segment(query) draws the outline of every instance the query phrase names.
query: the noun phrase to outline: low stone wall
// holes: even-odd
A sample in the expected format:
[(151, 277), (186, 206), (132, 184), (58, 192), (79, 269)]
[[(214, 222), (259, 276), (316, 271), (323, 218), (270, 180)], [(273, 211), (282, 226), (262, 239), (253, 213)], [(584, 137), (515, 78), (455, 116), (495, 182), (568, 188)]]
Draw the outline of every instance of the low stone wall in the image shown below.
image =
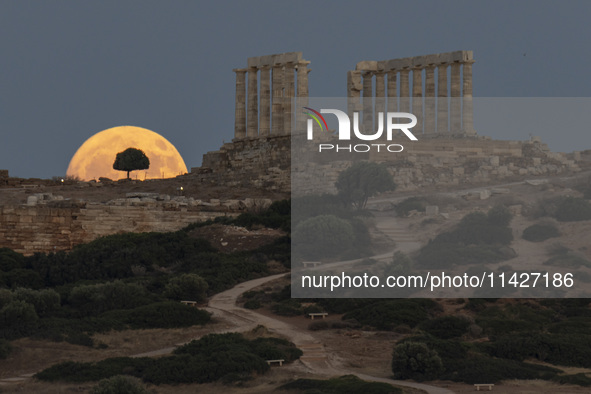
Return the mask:
[(200, 222), (220, 216), (235, 216), (242, 212), (254, 209), (263, 209), (270, 204), (271, 200), (229, 200), (225, 201), (215, 200), (205, 201), (182, 198), (177, 198), (165, 201), (149, 197), (135, 197), (113, 200), (106, 204), (66, 201), (59, 198), (44, 199), (38, 196), (36, 200), (31, 199), (27, 205), (0, 206), (0, 247), (8, 247), (27, 256), (37, 252), (49, 252), (72, 249), (77, 244), (88, 242), (100, 237), (117, 233), (132, 232), (165, 232), (176, 231), (191, 223)]

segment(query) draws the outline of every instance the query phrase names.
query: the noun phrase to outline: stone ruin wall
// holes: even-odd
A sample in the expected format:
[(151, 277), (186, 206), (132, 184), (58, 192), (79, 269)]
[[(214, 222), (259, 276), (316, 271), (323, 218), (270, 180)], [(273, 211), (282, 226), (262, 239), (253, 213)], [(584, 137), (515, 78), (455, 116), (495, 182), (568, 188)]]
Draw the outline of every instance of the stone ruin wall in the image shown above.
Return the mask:
[(126, 199), (118, 199), (105, 203), (78, 202), (65, 200), (60, 196), (54, 196), (50, 193), (29, 195), (27, 205), (10, 205), (0, 206), (0, 247), (6, 247), (27, 255), (39, 252), (51, 252), (71, 249), (76, 245), (88, 242), (103, 236), (127, 232), (167, 232), (176, 231), (192, 223), (200, 222), (220, 216), (235, 216), (259, 205), (263, 207), (270, 205), (271, 200), (230, 200), (222, 201), (213, 199), (207, 202), (190, 198), (155, 195), (151, 193), (130, 193)]
[[(547, 146), (534, 137), (531, 141), (504, 141), (478, 136), (474, 129), (472, 107), (472, 66), (474, 62), (472, 51), (457, 51), (407, 58), (358, 62), (354, 70), (347, 72), (347, 92), (350, 117), (355, 110), (361, 113), (362, 127), (373, 129), (379, 111), (413, 112), (419, 120), (413, 131), (419, 137), (420, 143), (404, 143), (404, 154), (381, 152), (359, 157), (387, 164), (400, 190), (410, 190), (435, 184), (447, 185), (478, 184), (495, 180), (508, 180), (525, 176), (550, 175), (579, 170), (576, 153), (572, 156), (550, 152)], [(306, 119), (299, 114), (292, 120), (292, 99), (297, 98), (299, 103), (306, 104), (309, 90), (308, 85), (309, 62), (303, 59), (300, 51), (273, 55), (249, 58), (246, 68), (236, 69), (235, 138), (218, 150), (204, 155), (202, 168), (191, 168), (191, 176), (199, 176), (202, 181), (232, 186), (241, 185), (290, 192), (292, 169), (298, 177), (294, 192), (300, 194), (323, 192), (332, 193), (336, 191), (334, 185), (339, 173), (350, 165), (350, 161), (338, 160), (319, 162), (303, 160), (295, 168), (291, 168), (291, 135), (294, 129), (303, 130)]]

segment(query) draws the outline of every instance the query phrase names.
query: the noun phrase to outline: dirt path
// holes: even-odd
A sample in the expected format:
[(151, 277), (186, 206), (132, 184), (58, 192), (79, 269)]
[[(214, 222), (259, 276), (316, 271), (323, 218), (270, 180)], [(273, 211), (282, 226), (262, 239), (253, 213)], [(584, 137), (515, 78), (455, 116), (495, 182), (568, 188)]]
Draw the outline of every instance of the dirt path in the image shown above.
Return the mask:
[(423, 390), (429, 394), (454, 394), (450, 390), (424, 384), (389, 379), (371, 376), (344, 369), (336, 363), (331, 351), (311, 334), (275, 318), (263, 315), (254, 311), (245, 309), (237, 306), (236, 301), (241, 294), (256, 287), (284, 276), (284, 274), (280, 274), (245, 282), (224, 292), (218, 294), (211, 298), (207, 309), (216, 316), (232, 322), (237, 326), (230, 331), (245, 331), (262, 324), (270, 331), (283, 336), (287, 338), (304, 351), (304, 355), (299, 359), (303, 364), (316, 374), (329, 376), (353, 374), (365, 380), (381, 382)]

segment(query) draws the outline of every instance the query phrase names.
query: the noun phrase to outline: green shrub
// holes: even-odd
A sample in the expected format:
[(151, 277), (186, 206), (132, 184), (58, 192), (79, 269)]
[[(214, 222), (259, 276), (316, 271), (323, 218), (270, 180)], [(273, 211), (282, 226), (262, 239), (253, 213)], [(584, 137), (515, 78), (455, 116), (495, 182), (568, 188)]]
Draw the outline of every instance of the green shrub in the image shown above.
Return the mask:
[(430, 334), (438, 338), (445, 339), (460, 337), (466, 333), (471, 322), (466, 318), (454, 316), (444, 316), (429, 320), (428, 320), (421, 324), (419, 327)]
[(104, 318), (116, 320), (122, 322), (132, 328), (138, 329), (147, 328), (174, 328), (205, 324), (210, 321), (211, 315), (209, 312), (193, 307), (185, 305), (179, 302), (166, 301), (143, 306), (132, 310), (120, 310), (108, 312), (101, 316)]
[(434, 301), (426, 299), (397, 299), (395, 300), (384, 300), (374, 301), (357, 308), (352, 305), (347, 313), (343, 317), (344, 320), (353, 319), (357, 321), (361, 324), (371, 326), (381, 330), (391, 330), (397, 325), (404, 324), (414, 327), (421, 322), (427, 319), (431, 313), (439, 307)]
[(302, 315), (303, 311), (302, 312), (301, 304), (295, 300), (286, 300), (272, 305), (271, 309), (273, 313), (282, 316), (295, 316)]
[(249, 309), (255, 310), (261, 308), (262, 306), (261, 302), (255, 299), (248, 299), (244, 304), (244, 308)]
[(34, 306), (36, 312), (39, 317), (43, 317), (59, 309), (61, 304), (60, 300), (60, 296), (55, 290), (51, 289), (35, 290), (24, 288), (17, 288), (13, 293), (13, 298), (16, 300), (20, 300), (28, 303)]
[(293, 248), (297, 250), (304, 258), (317, 260), (328, 257), (334, 256), (349, 248), (355, 239), (353, 227), (348, 221), (337, 217), (333, 215), (321, 215), (304, 220), (296, 226), (293, 232), (292, 237)]
[(430, 380), (438, 378), (440, 374), (444, 371), (443, 363), (437, 352), (428, 348), (424, 343), (412, 342), (405, 342), (395, 346), (392, 359), (392, 371), (396, 379), (413, 379), (419, 381)]
[(91, 394), (147, 394), (150, 392), (145, 388), (144, 388), (140, 381), (134, 378), (127, 376), (116, 375), (116, 376), (99, 381), (98, 385), (91, 390)]
[(576, 221), (591, 220), (591, 204), (587, 201), (581, 198), (570, 197), (566, 197), (561, 200), (558, 205), (556, 210), (555, 217), (560, 221)]
[(502, 205), (497, 205), (491, 208), (487, 214), (487, 219), (488, 223), (494, 226), (508, 226), (512, 218), (512, 214), (506, 206)]
[(415, 210), (421, 212), (425, 212), (427, 204), (425, 200), (419, 197), (411, 197), (404, 200), (397, 204), (396, 204), (394, 208), (398, 216), (405, 217), (409, 214), (410, 211)]
[(10, 342), (4, 339), (0, 339), (0, 359), (6, 359), (10, 354), (12, 350), (12, 346)]
[(78, 310), (81, 315), (94, 315), (102, 313), (106, 311), (120, 309), (131, 309), (151, 302), (152, 298), (142, 286), (131, 283), (127, 284), (119, 280), (113, 282), (93, 285), (85, 285), (74, 287), (70, 293), (68, 300), (69, 304)]
[(201, 277), (195, 274), (184, 274), (177, 277), (170, 279), (164, 290), (164, 295), (168, 298), (176, 300), (187, 300), (199, 302), (202, 302), (206, 297), (208, 286), (206, 281)]
[(0, 311), (0, 338), (10, 339), (14, 339), (25, 336), (31, 335), (37, 327), (38, 317), (33, 306), (23, 301), (15, 300), (4, 306)]
[(371, 394), (400, 394), (404, 393), (401, 389), (385, 383), (371, 382), (364, 381), (353, 375), (346, 375), (341, 377), (333, 378), (328, 380), (298, 379), (279, 387), (283, 390), (296, 390), (299, 392), (325, 394), (356, 394), (360, 393)]
[(541, 242), (554, 237), (559, 237), (560, 233), (557, 227), (552, 224), (535, 224), (528, 227), (523, 231), (522, 238), (528, 241), (533, 242)]

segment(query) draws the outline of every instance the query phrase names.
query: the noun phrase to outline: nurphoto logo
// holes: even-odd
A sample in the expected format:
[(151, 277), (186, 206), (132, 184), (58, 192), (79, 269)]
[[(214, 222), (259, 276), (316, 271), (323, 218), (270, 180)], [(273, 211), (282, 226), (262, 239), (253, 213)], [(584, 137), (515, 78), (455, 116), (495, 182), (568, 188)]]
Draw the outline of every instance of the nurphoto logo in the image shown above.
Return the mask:
[[(417, 141), (416, 136), (409, 130), (417, 124), (417, 117), (411, 113), (403, 112), (389, 112), (385, 113), (386, 125), (384, 128), (384, 113), (379, 111), (377, 115), (378, 130), (372, 134), (365, 134), (360, 131), (359, 120), (359, 112), (353, 112), (353, 127), (351, 128), (351, 122), (349, 116), (345, 112), (335, 109), (320, 109), (320, 112), (309, 107), (304, 107), (304, 113), (311, 117), (307, 122), (307, 140), (314, 140), (314, 134), (313, 127), (315, 121), (322, 131), (328, 132), (327, 122), (321, 114), (331, 114), (335, 115), (338, 121), (338, 141), (351, 141), (351, 129), (356, 138), (363, 141), (375, 141), (380, 139), (386, 130), (386, 141), (392, 141), (394, 133), (394, 131), (398, 130), (405, 134), (408, 139), (412, 141)], [(368, 152), (371, 150), (375, 150), (379, 152), (383, 149), (393, 153), (403, 151), (403, 146), (399, 144), (386, 144), (382, 143), (362, 144), (351, 144), (347, 145), (326, 143), (320, 143), (318, 146), (319, 152), (327, 151)], [(411, 122), (399, 123), (405, 120), (409, 120)]]

